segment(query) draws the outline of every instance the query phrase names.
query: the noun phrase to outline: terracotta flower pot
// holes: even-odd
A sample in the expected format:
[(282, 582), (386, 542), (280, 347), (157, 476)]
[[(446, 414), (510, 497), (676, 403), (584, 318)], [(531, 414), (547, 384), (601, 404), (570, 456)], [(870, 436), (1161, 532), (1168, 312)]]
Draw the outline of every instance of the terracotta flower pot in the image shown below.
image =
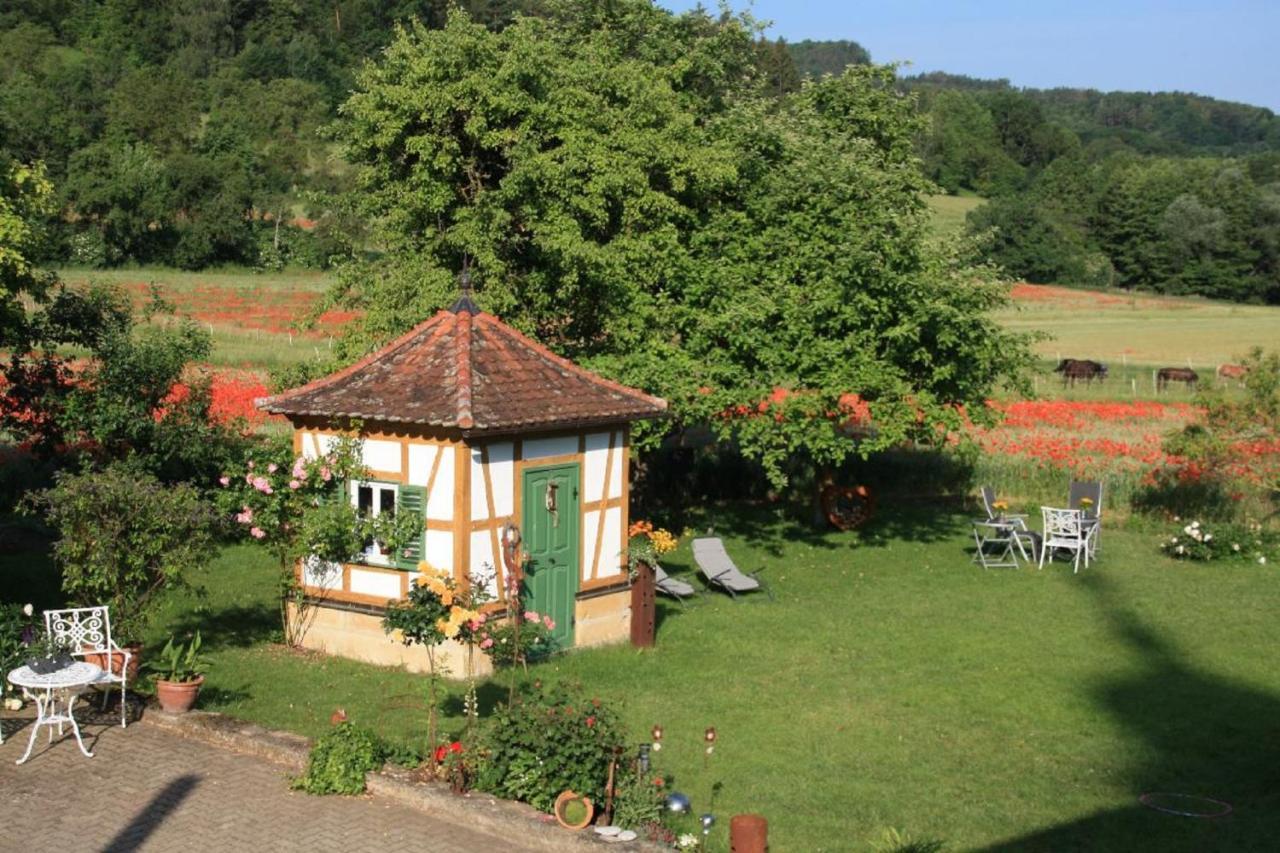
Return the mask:
[[(116, 675), (120, 674), (124, 666), (124, 654), (120, 652), (100, 653), (86, 653), (82, 659)], [(142, 645), (135, 643), (122, 647), (130, 655), (126, 672), (126, 677), (129, 684), (133, 684), (137, 680), (141, 658)]]
[(155, 680), (156, 696), (162, 710), (171, 713), (184, 713), (190, 710), (196, 701), (200, 688), (204, 681), (204, 676), (198, 676), (194, 681), (186, 682), (172, 682), (160, 679)]
[(571, 830), (581, 830), (591, 823), (594, 816), (594, 807), (590, 798), (578, 794), (571, 790), (566, 790), (559, 795), (555, 802), (553, 812), (556, 820), (562, 827)]

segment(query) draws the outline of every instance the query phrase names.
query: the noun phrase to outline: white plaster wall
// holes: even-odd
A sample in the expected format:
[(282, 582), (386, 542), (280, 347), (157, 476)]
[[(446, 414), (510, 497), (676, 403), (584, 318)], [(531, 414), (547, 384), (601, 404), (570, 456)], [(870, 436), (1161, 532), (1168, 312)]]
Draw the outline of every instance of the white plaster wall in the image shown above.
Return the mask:
[(440, 451), (442, 455), (434, 484), (428, 495), (426, 511), (428, 519), (447, 521), (453, 520), (454, 478), (454, 465), (455, 451), (453, 447), (442, 447)]
[(408, 462), (407, 483), (427, 487), (431, 469), (440, 447), (436, 445), (411, 443), (408, 449)]
[(343, 574), (340, 564), (325, 562), (312, 557), (303, 562), (303, 585), (326, 590), (341, 590)]
[(363, 442), (362, 453), (362, 460), (365, 466), (375, 471), (396, 472), (401, 472), (401, 445), (397, 442), (382, 440), (367, 439)]
[(615, 434), (615, 444), (610, 466), (611, 470), (609, 481), (609, 491), (608, 498), (617, 498), (623, 495), (623, 461), (626, 451), (623, 440), (623, 433), (620, 431)]
[(338, 440), (340, 436), (325, 433), (327, 434), (316, 434), (316, 441), (318, 450), (317, 455), (324, 455), (329, 453)]
[(470, 451), (471, 515), (471, 520), (483, 520), (488, 518), (487, 494), (484, 475), (484, 468), (479, 448), (475, 448)]
[(493, 567), (495, 563), (490, 531), (472, 531), (470, 542), (470, 560), (468, 571), (473, 578), (485, 580), (484, 586), (492, 597), (497, 597), (497, 588)]
[(610, 507), (605, 512), (602, 536), (603, 540), (600, 550), (600, 558), (596, 576), (600, 578), (616, 576), (621, 574), (621, 552), (624, 546), (622, 539), (621, 520), (622, 516), (621, 507)]
[(425, 535), (425, 550), (424, 559), (434, 568), (453, 573), (453, 532), (428, 529)]
[(514, 511), (514, 444), (510, 442), (499, 442), (488, 445), (489, 472), (493, 493), (494, 513), (499, 518), (511, 516)]
[(400, 599), (400, 573), (378, 572), (373, 572), (352, 567), (350, 571), (350, 592), (390, 599)]
[(582, 581), (591, 579), (592, 563), (595, 553), (596, 542), (599, 534), (600, 516), (599, 510), (591, 510), (583, 514), (583, 556), (581, 569)]
[(607, 463), (610, 432), (588, 434), (585, 438), (585, 451), (583, 473), (584, 487), (584, 499), (587, 503), (601, 500)]
[(522, 446), (522, 457), (526, 460), (532, 460), (551, 456), (568, 455), (576, 454), (578, 450), (578, 435), (568, 435), (555, 437), (524, 440)]

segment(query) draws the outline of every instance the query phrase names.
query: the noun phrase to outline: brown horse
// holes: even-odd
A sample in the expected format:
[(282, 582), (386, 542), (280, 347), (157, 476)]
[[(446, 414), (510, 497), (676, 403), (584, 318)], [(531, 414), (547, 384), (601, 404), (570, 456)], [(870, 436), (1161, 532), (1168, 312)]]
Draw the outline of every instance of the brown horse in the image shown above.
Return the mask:
[(1199, 377), (1197, 372), (1190, 368), (1182, 368), (1166, 367), (1158, 370), (1156, 376), (1156, 392), (1162, 391), (1172, 382), (1183, 382), (1189, 391), (1193, 391), (1198, 387)]
[(1219, 382), (1225, 384), (1232, 381), (1236, 382), (1237, 385), (1241, 385), (1249, 370), (1247, 366), (1236, 364), (1224, 363), (1217, 368), (1216, 375)]
[(1069, 383), (1073, 386), (1077, 380), (1082, 380), (1089, 384), (1095, 379), (1101, 382), (1107, 378), (1108, 370), (1106, 365), (1097, 361), (1066, 358), (1060, 361), (1054, 372), (1061, 374), (1064, 387)]

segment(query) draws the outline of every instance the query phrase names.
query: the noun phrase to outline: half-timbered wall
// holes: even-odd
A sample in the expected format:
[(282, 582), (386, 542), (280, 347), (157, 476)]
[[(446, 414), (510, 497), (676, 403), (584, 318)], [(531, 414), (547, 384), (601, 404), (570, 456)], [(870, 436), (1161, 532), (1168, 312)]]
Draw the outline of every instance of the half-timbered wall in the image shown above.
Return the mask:
[[(429, 436), (411, 433), (372, 432), (363, 441), (363, 461), (373, 479), (426, 487), (424, 559), (435, 568), (451, 572), (462, 583), (469, 578), (484, 584), (495, 599), (500, 597), (504, 582), (499, 529), (508, 522), (521, 525), (521, 487), (524, 468), (577, 462), (580, 469), (581, 540), (579, 544), (580, 592), (627, 584), (625, 561), (629, 469), (627, 427), (621, 426), (592, 431), (465, 442), (449, 435)], [(418, 573), (352, 563), (328, 572), (303, 568), (304, 584), (318, 595), (380, 606), (391, 598), (403, 597)], [(338, 431), (299, 424), (294, 436), (295, 452), (311, 458), (329, 451)]]

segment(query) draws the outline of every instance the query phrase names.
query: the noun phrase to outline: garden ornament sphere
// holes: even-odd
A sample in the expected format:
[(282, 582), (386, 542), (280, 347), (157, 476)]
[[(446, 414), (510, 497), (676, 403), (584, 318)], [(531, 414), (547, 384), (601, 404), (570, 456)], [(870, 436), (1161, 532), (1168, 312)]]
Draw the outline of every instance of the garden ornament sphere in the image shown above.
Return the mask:
[(673, 813), (680, 814), (689, 812), (691, 805), (688, 797), (680, 792), (673, 792), (666, 797), (666, 808)]

